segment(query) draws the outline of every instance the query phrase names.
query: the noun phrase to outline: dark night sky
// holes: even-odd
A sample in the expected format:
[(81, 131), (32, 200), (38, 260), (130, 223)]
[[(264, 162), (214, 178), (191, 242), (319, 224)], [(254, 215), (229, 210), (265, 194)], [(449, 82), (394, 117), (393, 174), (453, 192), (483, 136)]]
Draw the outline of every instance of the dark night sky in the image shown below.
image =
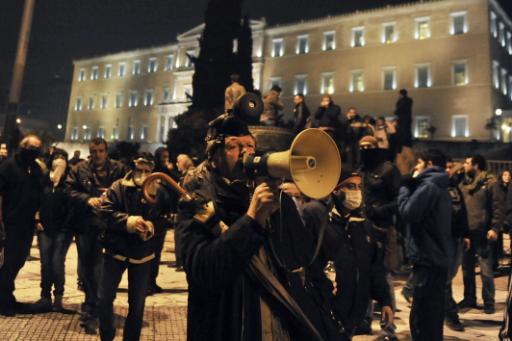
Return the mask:
[[(36, 0), (36, 6), (29, 50), (28, 62), (24, 82), (22, 111), (30, 109), (33, 114), (49, 116), (54, 123), (62, 122), (67, 109), (68, 85), (72, 71), (72, 60), (87, 57), (137, 48), (160, 45), (175, 41), (176, 35), (185, 31), (201, 23), (208, 0)], [(267, 21), (271, 25), (374, 7), (378, 7), (411, 1), (405, 0), (245, 0), (245, 11), (253, 18), (265, 17)], [(4, 105), (9, 85), (24, 1), (20, 0), (2, 0), (0, 14), (0, 106)], [(508, 13), (512, 13), (512, 0), (500, 0)]]

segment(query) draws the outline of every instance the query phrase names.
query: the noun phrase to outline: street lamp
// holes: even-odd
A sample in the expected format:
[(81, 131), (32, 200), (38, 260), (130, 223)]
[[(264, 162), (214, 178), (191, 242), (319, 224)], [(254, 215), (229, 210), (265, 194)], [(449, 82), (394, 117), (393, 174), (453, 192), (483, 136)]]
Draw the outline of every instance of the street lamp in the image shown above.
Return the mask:
[(58, 130), (61, 130), (63, 126), (61, 125), (63, 124), (58, 124), (57, 127)]
[(499, 108), (495, 110), (495, 115), (497, 116), (501, 116), (503, 112), (504, 111), (500, 108)]
[(22, 120), (20, 118), (16, 118), (16, 122), (17, 124), (21, 124)]

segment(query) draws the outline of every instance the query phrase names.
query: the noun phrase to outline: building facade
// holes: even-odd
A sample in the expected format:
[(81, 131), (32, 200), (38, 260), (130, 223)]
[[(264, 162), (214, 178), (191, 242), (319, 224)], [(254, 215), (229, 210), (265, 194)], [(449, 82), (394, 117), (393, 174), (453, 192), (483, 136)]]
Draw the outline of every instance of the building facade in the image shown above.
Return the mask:
[[(254, 53), (253, 73), (256, 87), (266, 92), (274, 83), (280, 85), (283, 90), (281, 97), (285, 105), (285, 114), (291, 114), (294, 93), (303, 93), (310, 108), (315, 111), (322, 94), (327, 93), (344, 109), (353, 106), (362, 114), (389, 117), (393, 114), (399, 88), (406, 88), (414, 101), (414, 136), (418, 138), (469, 140), (488, 140), (496, 137), (509, 141), (512, 122), (495, 114), (512, 108), (512, 22), (495, 0), (436, 0), (381, 8), (267, 28), (264, 21), (253, 21)], [(66, 134), (67, 141), (83, 141), (99, 135), (112, 140), (120, 139), (157, 143), (163, 142), (175, 116), (183, 111), (188, 104), (186, 93), (191, 94), (193, 69), (185, 55), (198, 53), (197, 39), (204, 27), (200, 26), (179, 36), (177, 43), (162, 47), (126, 52), (75, 62)], [(490, 121), (494, 123), (497, 131), (492, 131)]]

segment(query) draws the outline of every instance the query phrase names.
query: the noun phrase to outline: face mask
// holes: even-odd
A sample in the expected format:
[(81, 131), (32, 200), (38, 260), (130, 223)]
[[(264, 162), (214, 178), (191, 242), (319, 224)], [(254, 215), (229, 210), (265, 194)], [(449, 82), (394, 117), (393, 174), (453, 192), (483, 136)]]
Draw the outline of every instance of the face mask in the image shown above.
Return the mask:
[(343, 192), (345, 192), (345, 200), (343, 204), (348, 210), (352, 211), (360, 207), (362, 203), (362, 192), (359, 190), (352, 190), (348, 191), (348, 190)]
[(139, 170), (134, 170), (133, 175), (133, 179), (135, 184), (140, 187), (142, 186), (145, 180), (151, 173), (151, 172)]
[(26, 164), (32, 163), (40, 154), (40, 153), (39, 149), (31, 148), (21, 148), (19, 153), (21, 161), (25, 163)]
[(363, 163), (365, 167), (367, 167), (371, 168), (377, 165), (379, 161), (379, 150), (376, 148), (371, 149), (361, 150), (361, 155), (362, 163)]
[(65, 171), (66, 167), (66, 161), (62, 159), (59, 158), (52, 161), (52, 168), (50, 172), (50, 179), (54, 185), (54, 187), (57, 187)]

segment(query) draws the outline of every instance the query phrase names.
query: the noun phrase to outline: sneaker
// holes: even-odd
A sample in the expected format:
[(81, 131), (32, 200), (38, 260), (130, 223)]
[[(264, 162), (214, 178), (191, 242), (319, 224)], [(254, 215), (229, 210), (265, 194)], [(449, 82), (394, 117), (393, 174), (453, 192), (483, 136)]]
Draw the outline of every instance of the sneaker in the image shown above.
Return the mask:
[(452, 315), (454, 316), (446, 316), (445, 321), (446, 326), (450, 329), (452, 330), (461, 332), (465, 330), (464, 326), (460, 321), (457, 315)]
[(470, 309), (477, 308), (476, 302), (467, 300), (468, 299), (463, 299), (462, 301), (457, 304), (458, 308), (461, 313), (464, 313), (470, 310)]
[(484, 313), (487, 314), (494, 314), (496, 312), (495, 307), (495, 305), (493, 304), (484, 304)]

